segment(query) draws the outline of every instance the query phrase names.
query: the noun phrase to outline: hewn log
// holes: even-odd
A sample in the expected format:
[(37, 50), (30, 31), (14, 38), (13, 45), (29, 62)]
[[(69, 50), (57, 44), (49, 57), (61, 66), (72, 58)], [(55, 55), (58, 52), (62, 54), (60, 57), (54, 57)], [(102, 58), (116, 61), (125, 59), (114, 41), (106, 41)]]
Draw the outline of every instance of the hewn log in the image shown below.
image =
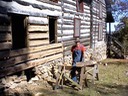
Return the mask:
[(12, 67), (9, 67), (4, 70), (0, 70), (0, 77), (1, 77), (15, 73), (20, 71), (34, 67), (41, 64), (46, 63), (50, 61), (54, 60), (58, 58), (62, 58), (63, 56), (63, 54), (61, 53), (59, 54), (53, 55), (48, 57), (35, 60), (29, 61), (25, 63), (20, 64)]
[(32, 46), (44, 45), (49, 44), (49, 40), (47, 39), (43, 40), (31, 40), (30, 39), (29, 44), (30, 48)]
[(10, 32), (11, 30), (11, 26), (0, 26), (0, 31), (1, 31), (4, 32), (2, 31)]
[(11, 58), (8, 60), (0, 61), (0, 66), (3, 67), (8, 67), (13, 66), (18, 63), (26, 62), (26, 61), (35, 59), (44, 58), (47, 56), (56, 54), (61, 53), (63, 52), (62, 48), (56, 48), (58, 49), (54, 49), (43, 51), (42, 51), (35, 53), (31, 53), (24, 55), (23, 55), (16, 57)]
[(44, 25), (42, 24), (47, 25), (48, 25), (48, 18), (38, 17), (28, 17), (28, 23), (33, 24), (37, 24), (37, 25), (39, 24)]
[(47, 33), (30, 33), (28, 37), (30, 39), (40, 39), (49, 38), (49, 34)]
[(4, 43), (0, 43), (0, 50), (11, 49), (12, 45), (12, 43), (10, 42), (6, 42)]
[(76, 1), (71, 0), (73, 1), (69, 0), (65, 0), (62, 2), (69, 4), (76, 6)]
[(60, 43), (57, 43), (53, 44), (43, 45), (43, 48), (42, 46), (36, 47), (25, 48), (16, 50), (2, 51), (0, 53), (0, 58), (9, 57), (13, 57), (21, 55), (29, 54), (30, 53), (37, 52), (49, 49), (58, 48), (62, 47), (62, 44)]
[(48, 31), (48, 26), (44, 26), (36, 25), (29, 25), (28, 27), (28, 31)]
[[(9, 18), (8, 15), (4, 14), (4, 12), (6, 13), (6, 9), (5, 8), (0, 7), (0, 13), (3, 13), (3, 14), (0, 14), (0, 25), (3, 25), (3, 24), (9, 25), (10, 24), (10, 19)], [(1, 11), (4, 11), (4, 12), (1, 12)], [(5, 9), (5, 10), (4, 9)]]
[(11, 34), (7, 33), (8, 34), (3, 33), (1, 34), (0, 35), (0, 41), (10, 41), (11, 39)]

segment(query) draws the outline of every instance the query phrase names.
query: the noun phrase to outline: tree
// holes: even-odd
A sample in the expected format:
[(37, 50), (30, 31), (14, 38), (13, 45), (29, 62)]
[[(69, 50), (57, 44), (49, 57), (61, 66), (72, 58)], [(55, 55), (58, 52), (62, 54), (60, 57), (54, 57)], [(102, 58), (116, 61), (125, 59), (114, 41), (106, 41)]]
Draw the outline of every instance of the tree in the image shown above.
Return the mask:
[(118, 21), (122, 18), (124, 17), (128, 17), (128, 0), (110, 0), (112, 7), (112, 12), (115, 20)]
[(128, 17), (124, 17), (120, 19), (120, 23), (116, 26), (116, 30), (113, 34), (114, 37), (118, 39), (117, 40), (121, 42), (121, 43), (124, 47), (125, 49), (125, 53), (128, 53)]
[(112, 8), (112, 13), (115, 21), (119, 23), (117, 24), (119, 25), (115, 26), (115, 30), (116, 29), (114, 33), (112, 33), (112, 36), (115, 37), (116, 41), (117, 39), (119, 43), (120, 40), (120, 42), (124, 48), (125, 54), (127, 54), (128, 56), (127, 52), (128, 54), (128, 0), (110, 0)]

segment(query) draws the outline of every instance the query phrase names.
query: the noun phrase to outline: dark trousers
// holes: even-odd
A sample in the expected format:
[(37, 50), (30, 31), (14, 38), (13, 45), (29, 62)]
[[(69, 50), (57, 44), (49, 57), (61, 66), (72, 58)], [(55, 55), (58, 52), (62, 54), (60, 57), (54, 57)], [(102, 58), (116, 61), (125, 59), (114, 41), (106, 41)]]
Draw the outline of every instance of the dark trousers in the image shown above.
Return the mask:
[[(71, 70), (71, 79), (76, 82), (78, 82), (80, 77), (81, 68), (79, 68), (75, 66), (73, 66)], [(77, 75), (77, 73), (78, 73), (78, 74)]]

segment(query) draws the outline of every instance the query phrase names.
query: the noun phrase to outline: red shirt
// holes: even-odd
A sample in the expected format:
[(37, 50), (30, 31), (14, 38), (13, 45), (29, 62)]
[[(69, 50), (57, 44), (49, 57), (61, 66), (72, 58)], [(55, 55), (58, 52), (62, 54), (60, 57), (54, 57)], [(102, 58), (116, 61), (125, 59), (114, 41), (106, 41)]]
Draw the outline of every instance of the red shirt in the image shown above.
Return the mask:
[(78, 46), (74, 45), (73, 47), (72, 45), (71, 52), (74, 52), (74, 50), (81, 50), (83, 52), (87, 49), (81, 44)]

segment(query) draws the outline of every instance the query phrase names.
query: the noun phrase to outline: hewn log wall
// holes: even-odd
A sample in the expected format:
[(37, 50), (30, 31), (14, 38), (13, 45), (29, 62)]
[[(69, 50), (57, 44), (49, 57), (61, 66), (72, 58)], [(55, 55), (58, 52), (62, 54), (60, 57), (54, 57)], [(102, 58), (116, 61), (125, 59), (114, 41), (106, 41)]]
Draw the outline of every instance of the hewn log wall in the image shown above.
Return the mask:
[[(28, 30), (28, 37), (29, 41), (28, 44), (29, 42), (29, 47), (37, 46), (41, 46), (47, 44), (49, 44), (49, 37), (48, 28), (49, 30), (48, 25), (48, 19), (47, 18), (33, 17), (29, 17), (28, 21), (29, 19)], [(43, 24), (38, 23), (40, 24), (35, 24), (35, 23), (31, 21), (37, 21), (36, 23), (39, 21), (36, 20), (40, 19), (42, 23)]]
[[(0, 72), (0, 77), (11, 74), (17, 72), (33, 67), (34, 67), (41, 64), (46, 63), (50, 61), (54, 60), (58, 58), (62, 58), (63, 56), (62, 52), (63, 52), (62, 48), (62, 44), (61, 43), (59, 44), (51, 44), (38, 47), (27, 48), (16, 50), (7, 51), (3, 52), (0, 52), (0, 59), (3, 59), (0, 62), (1, 69)], [(4, 58), (3, 56), (4, 53)]]
[(86, 46), (90, 46), (90, 6), (84, 3), (84, 13), (78, 12), (77, 13), (76, 5), (76, 1), (74, 0), (63, 0), (61, 3), (63, 14), (62, 13), (63, 17), (64, 18), (60, 18), (58, 26), (59, 26), (58, 31), (58, 40), (59, 42), (63, 42), (64, 48), (64, 54), (65, 56), (70, 55), (71, 55), (71, 51), (70, 50), (72, 46), (74, 43), (74, 18), (82, 19), (81, 20), (80, 33), (80, 37), (79, 37), (82, 44), (84, 44)]
[[(103, 36), (102, 39), (99, 41), (104, 41), (106, 33), (106, 25), (105, 21), (106, 17), (106, 8), (105, 1), (103, 0), (93, 0), (92, 8), (92, 12), (93, 20), (92, 19), (93, 25), (92, 24), (93, 31), (92, 29), (93, 33), (92, 36), (93, 34), (92, 38), (93, 36), (93, 44), (94, 46), (96, 42), (99, 42), (98, 36), (100, 24), (101, 24), (102, 28), (102, 32), (103, 30), (102, 35)], [(102, 7), (100, 11), (100, 5)], [(102, 15), (100, 18), (100, 13)]]
[[(0, 1), (2, 7), (6, 9), (5, 11), (5, 15), (1, 14), (0, 16), (0, 20), (4, 18), (4, 19), (8, 19), (6, 21), (5, 20), (0, 22), (0, 65), (0, 77), (6, 76), (17, 72), (31, 68), (42, 64), (45, 63), (55, 60), (59, 58), (63, 58), (63, 52), (62, 43), (49, 44), (49, 33), (48, 16), (59, 16), (61, 11), (59, 4), (51, 2), (28, 2), (15, 0), (14, 2), (13, 0), (11, 5), (7, 4), (12, 2), (9, 2), (5, 3), (5, 1)], [(8, 12), (11, 13), (23, 14), (27, 16), (27, 42), (28, 44), (26, 48), (18, 49), (15, 50), (14, 48), (12, 51), (12, 34), (11, 23), (7, 24), (9, 23), (7, 22), (11, 22), (11, 15), (7, 15)], [(31, 5), (32, 5), (32, 7), (28, 6)], [(1, 9), (0, 11), (1, 13)]]
[[(8, 2), (1, 0), (0, 3), (0, 61), (0, 68), (1, 66), (0, 76), (8, 75), (19, 71), (25, 70), (32, 67), (54, 60), (58, 58), (62, 58), (64, 54), (65, 57), (71, 56), (71, 52), (70, 50), (75, 41), (74, 34), (74, 18), (77, 18), (81, 20), (80, 33), (80, 40), (86, 47), (90, 47), (91, 36), (92, 34), (93, 40), (93, 44), (96, 44), (96, 42), (100, 42), (98, 40), (99, 25), (98, 24), (99, 22), (103, 23), (103, 39), (100, 41), (104, 40), (105, 32), (106, 32), (105, 23), (106, 11), (104, 2), (101, 2), (98, 0), (93, 0), (92, 9), (90, 4), (88, 4), (84, 3), (84, 12), (77, 12), (76, 4), (76, 0), (59, 0), (58, 3), (53, 2), (48, 0), (33, 0), (32, 2), (25, 0), (13, 0), (12, 2)], [(25, 48), (17, 50), (12, 50), (12, 36), (11, 21), (11, 17), (10, 13), (17, 14), (21, 14), (26, 16), (27, 18), (27, 41), (28, 45), (27, 48)], [(57, 40), (56, 44), (49, 44), (49, 21), (48, 17), (51, 16), (57, 17)], [(102, 9), (103, 8), (102, 12), (103, 18), (100, 18), (98, 14), (99, 10), (99, 6), (100, 2), (102, 5)], [(91, 10), (92, 10), (93, 10), (93, 14), (91, 14)], [(92, 29), (93, 32), (91, 32), (91, 27)], [(92, 27), (91, 25), (92, 22)], [(63, 54), (61, 53), (64, 52)]]
[[(0, 50), (10, 49), (11, 47), (11, 27), (9, 22), (11, 22), (9, 20), (11, 19), (5, 14), (0, 14)], [(3, 21), (4, 20), (6, 21)]]

